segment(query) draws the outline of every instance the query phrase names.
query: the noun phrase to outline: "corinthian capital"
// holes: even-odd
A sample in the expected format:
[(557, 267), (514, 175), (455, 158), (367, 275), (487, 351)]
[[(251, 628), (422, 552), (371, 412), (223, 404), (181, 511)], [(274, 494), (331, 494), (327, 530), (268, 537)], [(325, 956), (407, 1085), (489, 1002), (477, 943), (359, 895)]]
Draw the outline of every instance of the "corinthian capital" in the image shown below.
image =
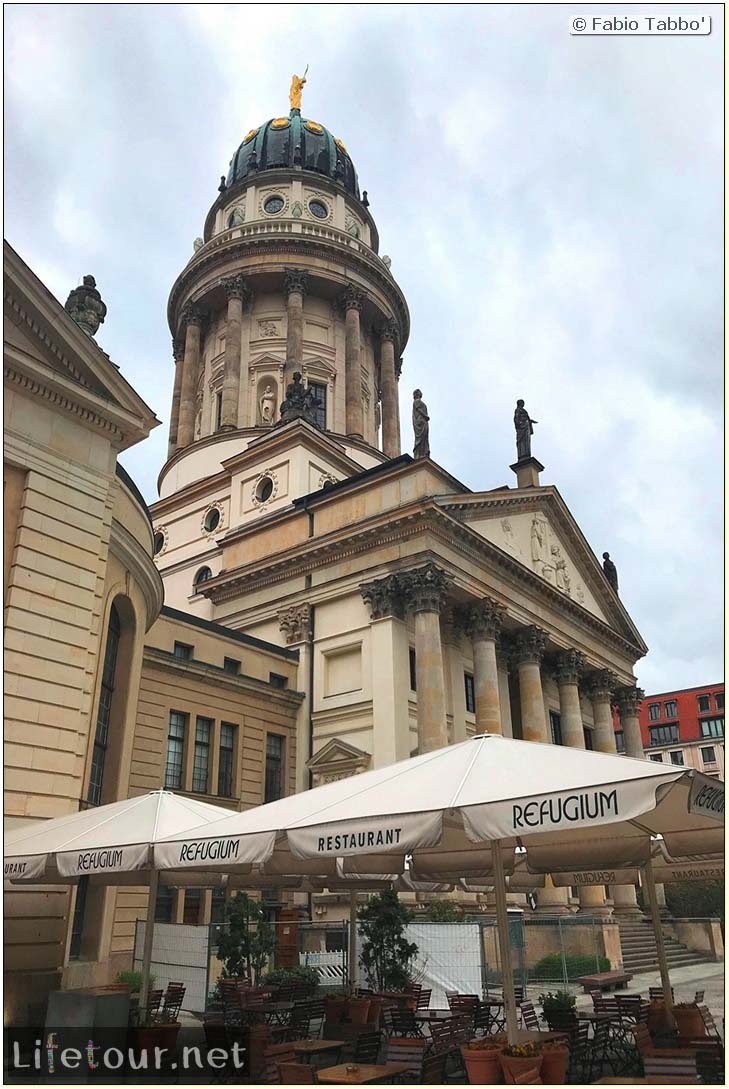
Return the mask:
[(236, 275), (224, 278), (220, 282), (228, 300), (232, 298), (244, 300), (248, 293), (245, 277), (241, 274)]
[(189, 325), (194, 324), (201, 326), (203, 322), (204, 316), (202, 309), (191, 301), (187, 301), (182, 308), (180, 315), (180, 325), (185, 328)]
[(615, 694), (615, 701), (618, 707), (621, 718), (625, 715), (633, 716), (637, 716), (640, 710), (641, 704), (645, 694), (641, 688), (637, 687), (629, 687), (625, 686), (618, 689)]
[(557, 658), (556, 665), (556, 672), (558, 683), (578, 684), (579, 681), (584, 671), (586, 661), (583, 655), (574, 649), (569, 649), (560, 653)]
[(393, 319), (387, 319), (380, 325), (379, 332), (381, 341), (389, 341), (394, 342), (398, 336), (398, 329), (397, 322)]
[(281, 631), (288, 645), (307, 641), (311, 637), (312, 631), (311, 616), (312, 612), (310, 604), (301, 604), (282, 609), (277, 614)]
[(500, 632), (505, 611), (501, 605), (492, 599), (486, 597), (469, 607), (467, 616), (466, 627), (467, 634), (473, 639), (495, 639)]
[(365, 604), (369, 607), (371, 619), (376, 620), (391, 616), (399, 619), (403, 619), (405, 607), (403, 589), (400, 579), (395, 573), (381, 579), (361, 584), (360, 591)]
[(339, 297), (339, 302), (341, 307), (345, 312), (351, 309), (355, 309), (361, 312), (365, 296), (363, 292), (349, 283), (345, 288)]
[(416, 613), (425, 611), (440, 612), (445, 604), (450, 580), (445, 572), (432, 563), (428, 563), (421, 568), (404, 572), (400, 575), (400, 579), (407, 607)]
[(180, 336), (174, 336), (172, 340), (173, 358), (177, 361), (184, 358), (184, 352), (185, 348), (184, 337)]
[(547, 632), (533, 625), (521, 629), (516, 635), (513, 644), (514, 658), (517, 664), (532, 663), (541, 663), (548, 636)]
[(609, 670), (605, 669), (592, 672), (587, 678), (587, 688), (591, 698), (601, 700), (610, 699), (618, 684), (618, 679), (616, 674)]
[(286, 299), (293, 292), (297, 292), (303, 295), (306, 291), (308, 282), (306, 273), (302, 270), (296, 269), (289, 269), (284, 273), (283, 289), (283, 293)]

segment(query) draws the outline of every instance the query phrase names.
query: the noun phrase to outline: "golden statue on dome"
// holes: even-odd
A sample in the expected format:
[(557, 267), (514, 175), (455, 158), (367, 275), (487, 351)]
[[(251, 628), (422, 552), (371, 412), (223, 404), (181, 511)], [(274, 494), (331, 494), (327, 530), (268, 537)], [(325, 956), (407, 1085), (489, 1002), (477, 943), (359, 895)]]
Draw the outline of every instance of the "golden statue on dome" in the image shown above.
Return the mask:
[(290, 105), (291, 109), (300, 111), (301, 107), (302, 94), (303, 88), (306, 82), (306, 77), (309, 65), (307, 65), (304, 73), (301, 78), (295, 74), (292, 76), (289, 95)]

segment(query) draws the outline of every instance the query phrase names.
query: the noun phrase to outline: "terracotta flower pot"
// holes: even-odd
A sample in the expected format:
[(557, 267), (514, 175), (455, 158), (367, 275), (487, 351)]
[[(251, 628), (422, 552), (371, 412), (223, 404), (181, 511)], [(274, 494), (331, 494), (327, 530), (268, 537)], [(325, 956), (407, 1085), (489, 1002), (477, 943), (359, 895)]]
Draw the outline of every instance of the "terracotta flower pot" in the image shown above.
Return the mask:
[(501, 1049), (497, 1047), (487, 1048), (472, 1048), (465, 1046), (461, 1046), (461, 1053), (466, 1067), (469, 1084), (476, 1085), (489, 1085), (502, 1083), (503, 1075), (499, 1059)]
[(544, 1083), (550, 1085), (561, 1085), (566, 1083), (567, 1073), (569, 1062), (569, 1048), (554, 1044), (549, 1046), (544, 1046), (542, 1050), (542, 1062), (541, 1075)]
[(366, 1024), (367, 1022), (370, 1005), (370, 999), (350, 999), (348, 1003), (348, 1013), (349, 1021), (353, 1024)]
[(130, 1047), (135, 1053), (144, 1052), (149, 1057), (154, 1057), (155, 1048), (164, 1049), (168, 1055), (176, 1050), (177, 1037), (180, 1029), (180, 1022), (154, 1024), (147, 1026), (137, 1026), (129, 1029), (129, 1041)]
[(699, 1008), (695, 1005), (687, 1006), (674, 1006), (673, 1011), (679, 1036), (694, 1037), (706, 1035), (706, 1028)]
[(331, 1023), (342, 1023), (347, 1005), (347, 1000), (346, 996), (335, 996), (325, 998), (325, 1020)]
[(671, 1033), (673, 1028), (672, 1024), (663, 1001), (654, 1001), (650, 1003), (647, 1019), (647, 1026), (651, 1037), (659, 1036)]
[(536, 1056), (524, 1057), (514, 1057), (506, 1055), (503, 1052), (499, 1054), (499, 1060), (504, 1076), (504, 1081), (508, 1084), (515, 1084), (516, 1078), (530, 1071), (541, 1072), (543, 1058), (541, 1054)]

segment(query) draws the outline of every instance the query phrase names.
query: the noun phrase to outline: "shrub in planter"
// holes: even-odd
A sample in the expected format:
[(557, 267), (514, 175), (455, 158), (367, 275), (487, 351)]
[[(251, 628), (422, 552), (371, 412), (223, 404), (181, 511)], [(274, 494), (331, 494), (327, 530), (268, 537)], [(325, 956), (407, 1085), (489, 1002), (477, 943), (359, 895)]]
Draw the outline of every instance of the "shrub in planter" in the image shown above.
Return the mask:
[(275, 987), (292, 983), (297, 984), (297, 996), (304, 997), (309, 997), (315, 994), (320, 984), (320, 977), (317, 968), (305, 965), (301, 965), (291, 968), (284, 968), (276, 969), (263, 976), (260, 982), (262, 986)]
[(566, 1083), (569, 1060), (569, 1048), (563, 1044), (553, 1041), (549, 1041), (540, 1045), (542, 1060), (541, 1076), (544, 1083), (550, 1085), (560, 1085)]
[(487, 1038), (477, 1038), (460, 1047), (461, 1053), (467, 1072), (469, 1084), (480, 1085), (499, 1084), (503, 1080), (503, 1076), (499, 1056), (503, 1046)]
[[(137, 994), (141, 991), (142, 977), (142, 972), (135, 970), (126, 970), (117, 974), (114, 983), (127, 986), (130, 994)], [(153, 990), (156, 977), (150, 974), (149, 985), (149, 993)]]
[[(541, 958), (530, 971), (532, 979), (557, 980), (563, 979), (566, 969), (567, 979), (571, 981), (581, 976), (593, 974), (597, 971), (605, 972), (610, 970), (610, 960), (603, 956), (597, 957), (584, 954), (565, 954), (563, 964), (563, 957), (559, 954), (551, 954)], [(596, 969), (596, 960), (598, 965)]]
[(499, 1053), (499, 1061), (504, 1075), (504, 1079), (507, 1084), (516, 1084), (516, 1078), (530, 1071), (541, 1072), (543, 1058), (536, 1044), (532, 1042), (523, 1044), (507, 1046)]
[(576, 1013), (575, 1009), (576, 999), (571, 993), (559, 990), (554, 992), (549, 991), (539, 996), (539, 1001), (543, 1011), (542, 1019), (547, 1022), (550, 1031), (559, 1031), (563, 1029), (569, 1030), (576, 1023)]

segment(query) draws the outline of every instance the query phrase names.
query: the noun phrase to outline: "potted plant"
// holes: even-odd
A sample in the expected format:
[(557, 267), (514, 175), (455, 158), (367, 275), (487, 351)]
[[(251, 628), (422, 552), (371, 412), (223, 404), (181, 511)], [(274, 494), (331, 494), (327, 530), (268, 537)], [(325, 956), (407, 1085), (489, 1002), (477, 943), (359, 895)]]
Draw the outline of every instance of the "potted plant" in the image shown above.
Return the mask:
[(678, 1003), (673, 1006), (673, 1012), (679, 1036), (696, 1037), (706, 1035), (706, 1029), (701, 1012), (695, 1003)]
[(250, 977), (255, 983), (275, 948), (274, 932), (267, 918), (264, 908), (245, 893), (238, 893), (225, 904), (225, 925), (221, 926), (218, 938), (218, 957), (223, 963), (223, 976), (230, 978)]
[(543, 1058), (536, 1043), (530, 1041), (526, 1043), (508, 1046), (504, 1047), (499, 1054), (499, 1060), (504, 1076), (504, 1082), (511, 1084), (516, 1083), (516, 1079), (528, 1072), (534, 1071), (540, 1074), (543, 1061)]
[(546, 1021), (550, 1031), (562, 1031), (571, 1032), (577, 1021), (577, 1017), (575, 1008), (576, 1002), (575, 996), (568, 992), (559, 990), (554, 992), (550, 991), (539, 996), (539, 1003), (543, 1009), (542, 1019)]
[(545, 1084), (554, 1085), (566, 1084), (570, 1052), (566, 1045), (557, 1041), (546, 1041), (539, 1045), (543, 1061), (541, 1071), (542, 1079)]
[(407, 941), (406, 929), (416, 916), (401, 902), (394, 890), (389, 889), (373, 896), (358, 911), (359, 928), (363, 941), (360, 959), (369, 986), (377, 992), (403, 991), (412, 976), (411, 968), (418, 952), (418, 946)]
[(469, 1084), (478, 1085), (500, 1084), (503, 1078), (499, 1057), (502, 1050), (502, 1045), (487, 1037), (470, 1040), (468, 1044), (461, 1045), (461, 1052), (467, 1072)]

